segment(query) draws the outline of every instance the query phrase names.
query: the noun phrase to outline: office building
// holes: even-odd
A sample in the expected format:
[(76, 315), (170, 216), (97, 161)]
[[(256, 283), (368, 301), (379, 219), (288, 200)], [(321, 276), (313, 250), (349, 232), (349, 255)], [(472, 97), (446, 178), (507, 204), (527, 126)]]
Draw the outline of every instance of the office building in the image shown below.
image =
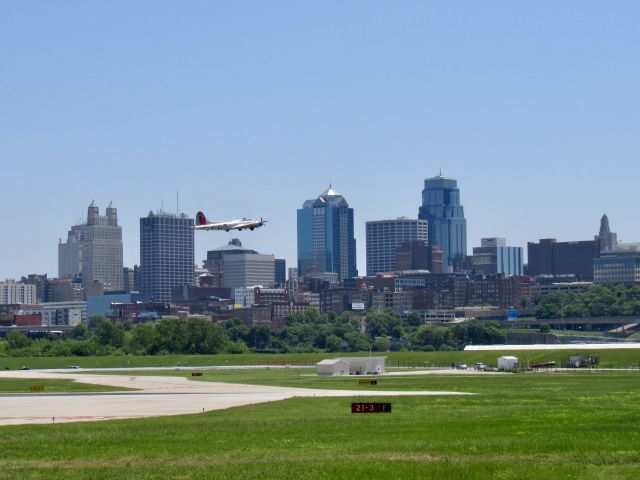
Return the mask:
[(111, 202), (106, 210), (106, 216), (99, 215), (99, 209), (93, 201), (88, 208), (86, 224), (72, 226), (65, 243), (60, 240), (58, 247), (58, 262), (59, 278), (81, 278), (84, 286), (98, 282), (102, 284), (106, 290), (120, 290), (123, 286), (123, 257), (122, 228), (118, 225), (117, 210)]
[(117, 291), (110, 291), (100, 295), (90, 295), (86, 297), (86, 307), (87, 317), (91, 318), (95, 316), (102, 316), (110, 318), (114, 317), (116, 315), (115, 311), (111, 308), (112, 304), (130, 303), (135, 300), (137, 300), (137, 295), (133, 295), (129, 292)]
[(266, 288), (273, 287), (275, 280), (275, 259), (273, 254), (269, 255), (254, 253), (239, 253), (241, 254), (226, 255), (224, 258), (224, 270), (223, 287), (232, 289), (253, 286), (262, 286)]
[(41, 315), (43, 326), (74, 326), (87, 321), (87, 317), (86, 302), (82, 301), (76, 302), (51, 302), (42, 304), (24, 305), (19, 312), (26, 314), (33, 315)]
[(36, 289), (36, 298), (35, 303), (45, 302), (47, 297), (47, 287), (48, 279), (47, 274), (30, 274), (26, 277), (22, 276), (20, 283), (32, 285), (35, 285)]
[(226, 257), (241, 254), (257, 254), (257, 251), (243, 247), (239, 239), (231, 239), (228, 244), (208, 251), (206, 260), (203, 263), (204, 268), (211, 274), (210, 285), (214, 287), (224, 287), (224, 261)]
[(640, 285), (640, 244), (618, 244), (614, 249), (601, 252), (600, 257), (594, 260), (594, 283), (598, 284), (621, 283), (627, 286)]
[(343, 196), (330, 186), (318, 198), (305, 201), (301, 209), (297, 210), (297, 237), (298, 259), (298, 275), (303, 278), (309, 270), (315, 270), (321, 272), (333, 272), (337, 274), (340, 281), (357, 275), (356, 262), (356, 244), (354, 236), (354, 213)]
[(82, 301), (84, 298), (84, 291), (81, 284), (77, 280), (75, 282), (68, 278), (47, 279), (45, 302), (53, 302), (57, 303), (64, 302), (71, 302)]
[(173, 288), (184, 285), (190, 285), (194, 283), (194, 221), (185, 214), (172, 214), (160, 211), (156, 213), (150, 212), (148, 216), (140, 219), (140, 294), (145, 301), (160, 302), (170, 302)]
[(566, 242), (558, 242), (555, 238), (540, 239), (538, 243), (528, 242), (528, 262), (527, 275), (534, 277), (540, 275), (561, 275), (574, 274), (577, 281), (593, 281), (594, 259), (599, 257), (600, 247), (598, 240)]
[(36, 285), (32, 284), (19, 283), (14, 280), (7, 280), (3, 282), (0, 282), (0, 304), (31, 304), (36, 303)]
[(481, 247), (473, 247), (473, 267), (476, 275), (493, 275), (502, 274), (508, 276), (523, 275), (523, 251), (522, 247), (507, 247), (505, 238), (483, 238), (481, 241)]
[(404, 271), (427, 270), (432, 273), (443, 273), (442, 256), (442, 248), (437, 245), (429, 245), (423, 241), (411, 241), (405, 242), (397, 247), (396, 252), (396, 271)]
[(286, 265), (286, 259), (275, 259), (275, 284), (281, 288), (285, 286), (287, 280), (286, 276), (287, 272)]
[(467, 255), (467, 241), (466, 222), (463, 207), (460, 203), (460, 193), (455, 179), (440, 176), (425, 179), (422, 194), (422, 205), (419, 209), (419, 218), (428, 221), (428, 241), (430, 245), (439, 245), (443, 252), (443, 270), (448, 272), (449, 266), (454, 266), (454, 261)]
[(366, 268), (367, 276), (373, 276), (381, 272), (392, 272), (396, 270), (396, 249), (405, 242), (420, 241), (424, 243), (428, 241), (428, 224), (427, 220), (411, 219), (404, 217), (400, 217), (394, 220), (383, 220), (366, 222)]

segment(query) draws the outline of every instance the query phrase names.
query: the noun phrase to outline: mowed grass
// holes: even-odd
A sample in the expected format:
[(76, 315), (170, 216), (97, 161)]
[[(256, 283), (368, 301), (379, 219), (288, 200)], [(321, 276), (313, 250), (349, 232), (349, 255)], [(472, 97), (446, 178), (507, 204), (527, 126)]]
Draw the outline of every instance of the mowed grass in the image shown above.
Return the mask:
[[(71, 392), (98, 392), (121, 391), (126, 389), (107, 386), (82, 383), (77, 383), (72, 380), (42, 379), (26, 379), (0, 378), (0, 393), (31, 393), (35, 395), (44, 393)], [(31, 387), (43, 387), (42, 391), (33, 391)]]
[[(57, 368), (67, 368), (71, 365), (77, 365), (86, 368), (107, 368), (171, 366), (204, 366), (245, 365), (294, 362), (312, 365), (323, 359), (344, 356), (369, 356), (369, 352), (335, 353), (273, 354), (256, 354), (182, 355), (169, 355), (139, 356), (129, 355), (94, 357), (0, 357), (0, 369), (19, 369), (25, 366), (36, 369)], [(556, 361), (559, 365), (565, 362), (573, 355), (599, 354), (600, 366), (607, 368), (617, 368), (640, 367), (640, 349), (598, 350), (595, 345), (592, 350), (543, 350), (525, 351), (515, 350), (491, 351), (410, 352), (374, 352), (374, 355), (383, 355), (387, 357), (387, 366), (449, 366), (453, 363), (465, 362), (471, 365), (476, 362), (482, 362), (496, 367), (498, 357), (504, 355), (515, 355), (523, 362), (537, 362)]]
[[(439, 376), (389, 378), (399, 388), (413, 388), (476, 391), (481, 395), (437, 397), (375, 397), (373, 392), (352, 398), (299, 398), (194, 415), (135, 420), (53, 425), (0, 427), (0, 479), (112, 479), (394, 479), (427, 478), (464, 479), (509, 478), (526, 479), (637, 479), (640, 469), (640, 373), (583, 374), (525, 374), (475, 377)], [(389, 414), (350, 414), (350, 402), (356, 400), (392, 401), (394, 411)]]

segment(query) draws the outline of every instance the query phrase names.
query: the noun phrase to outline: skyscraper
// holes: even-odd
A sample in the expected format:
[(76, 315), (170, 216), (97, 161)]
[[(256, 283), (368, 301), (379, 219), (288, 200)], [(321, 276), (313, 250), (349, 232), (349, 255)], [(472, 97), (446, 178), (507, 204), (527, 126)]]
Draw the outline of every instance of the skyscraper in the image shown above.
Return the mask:
[(366, 257), (367, 275), (372, 276), (380, 272), (392, 272), (396, 270), (396, 248), (406, 242), (417, 241), (427, 242), (428, 238), (428, 222), (424, 220), (418, 220), (401, 217), (395, 220), (383, 220), (366, 222)]
[(419, 209), (419, 218), (428, 221), (428, 241), (430, 245), (440, 245), (443, 252), (443, 270), (447, 270), (448, 266), (452, 264), (453, 260), (467, 255), (466, 223), (463, 208), (460, 204), (460, 193), (455, 179), (440, 176), (425, 179), (422, 194), (422, 205)]
[(101, 216), (98, 208), (93, 201), (88, 208), (86, 224), (73, 226), (68, 233), (67, 243), (60, 241), (58, 246), (59, 276), (63, 278), (74, 278), (81, 277), (84, 287), (100, 282), (106, 290), (121, 290), (123, 286), (123, 256), (122, 229), (118, 225), (117, 210), (111, 202), (106, 210), (106, 216)]
[(337, 273), (340, 281), (357, 275), (356, 262), (356, 244), (354, 236), (354, 215), (345, 198), (330, 186), (318, 198), (305, 201), (302, 207), (297, 212), (298, 273), (301, 278), (310, 270), (315, 270), (319, 272), (332, 272)]
[(601, 218), (599, 234), (595, 238), (598, 242), (598, 246), (600, 251), (611, 250), (618, 245), (617, 234), (610, 231), (609, 222), (607, 215), (603, 214)]
[(194, 221), (185, 214), (171, 214), (160, 211), (156, 213), (150, 212), (148, 216), (140, 219), (140, 293), (145, 300), (150, 301), (170, 302), (172, 289), (178, 286), (194, 284)]

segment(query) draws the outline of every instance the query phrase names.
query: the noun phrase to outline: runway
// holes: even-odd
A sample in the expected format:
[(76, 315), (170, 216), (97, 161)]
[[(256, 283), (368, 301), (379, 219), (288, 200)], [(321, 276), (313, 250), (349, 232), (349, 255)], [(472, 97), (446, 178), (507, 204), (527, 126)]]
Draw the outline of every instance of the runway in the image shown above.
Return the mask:
[(41, 393), (5, 394), (0, 396), (0, 425), (44, 424), (138, 418), (199, 413), (238, 406), (277, 401), (295, 397), (357, 397), (388, 396), (468, 395), (472, 393), (443, 391), (373, 391), (314, 389), (253, 385), (189, 380), (183, 377), (161, 376), (128, 376), (73, 373), (52, 373), (36, 371), (10, 371), (0, 373), (0, 378), (57, 379), (70, 379), (84, 383), (105, 385), (120, 388), (138, 389), (134, 391), (91, 393)]

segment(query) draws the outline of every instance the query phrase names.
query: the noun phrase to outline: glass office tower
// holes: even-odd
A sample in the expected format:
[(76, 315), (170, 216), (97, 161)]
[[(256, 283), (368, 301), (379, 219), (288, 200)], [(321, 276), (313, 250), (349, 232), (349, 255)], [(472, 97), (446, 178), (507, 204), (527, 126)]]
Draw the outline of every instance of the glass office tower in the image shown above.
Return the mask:
[(354, 235), (354, 219), (353, 210), (341, 194), (329, 186), (317, 199), (307, 200), (297, 212), (298, 273), (301, 278), (310, 270), (321, 272), (332, 272), (337, 273), (340, 281), (357, 275), (356, 262), (356, 247)]
[(461, 259), (467, 254), (466, 223), (463, 207), (460, 203), (460, 193), (455, 179), (438, 176), (425, 179), (422, 195), (422, 205), (419, 209), (419, 218), (428, 221), (428, 244), (433, 245), (439, 245), (443, 252), (442, 260), (443, 270), (447, 271), (448, 266), (452, 265), (455, 260)]

